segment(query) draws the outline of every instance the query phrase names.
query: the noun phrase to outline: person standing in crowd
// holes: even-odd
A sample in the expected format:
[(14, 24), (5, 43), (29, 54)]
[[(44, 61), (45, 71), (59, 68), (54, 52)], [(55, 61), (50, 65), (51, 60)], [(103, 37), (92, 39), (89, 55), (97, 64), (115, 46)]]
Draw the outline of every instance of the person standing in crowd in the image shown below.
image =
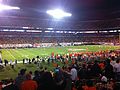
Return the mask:
[(83, 90), (96, 90), (96, 87), (94, 85), (92, 80), (88, 80), (86, 83), (86, 86), (83, 86)]
[(47, 61), (48, 61), (48, 66), (50, 63), (50, 56)]
[[(56, 85), (54, 81), (51, 73), (49, 72), (45, 72), (41, 77), (40, 85), (39, 89), (40, 88), (39, 90), (60, 90), (58, 89), (60, 88), (56, 89)], [(62, 90), (64, 89), (59, 89)]]
[(114, 78), (113, 67), (110, 63), (110, 60), (108, 58), (106, 61), (105, 71), (105, 75), (108, 79), (109, 80), (112, 78)]
[(14, 69), (14, 64), (16, 63), (12, 63), (11, 66), (12, 69)]
[(15, 60), (15, 64), (17, 64), (17, 60)]
[(25, 64), (25, 59), (23, 59), (23, 64)]
[(13, 62), (12, 61), (11, 59), (10, 61), (10, 66), (11, 66)]
[(100, 69), (103, 71), (105, 67), (104, 62), (105, 61), (101, 61), (99, 64)]
[(66, 84), (62, 70), (59, 68), (61, 67), (57, 67), (54, 72), (54, 78), (56, 85), (56, 90), (64, 90), (66, 87), (65, 88)]
[(91, 68), (91, 72), (93, 77), (97, 77), (101, 74), (101, 70), (99, 66), (97, 61), (95, 61), (93, 66)]
[(2, 65), (3, 62), (1, 58), (0, 57), (0, 62)]
[(73, 66), (70, 72), (71, 74), (71, 78), (74, 83), (76, 81), (78, 77), (77, 76), (77, 71), (75, 67), (76, 66)]
[(35, 60), (35, 58), (32, 58), (32, 62), (36, 61)]
[(78, 78), (81, 79), (86, 79), (87, 77), (87, 69), (85, 64), (83, 64), (82, 67), (78, 72)]
[(29, 64), (31, 64), (31, 59), (29, 59)]
[(7, 63), (8, 65), (8, 60), (5, 59), (4, 62), (6, 67)]
[(115, 65), (114, 66), (115, 78), (116, 80), (120, 81), (120, 65), (119, 60), (117, 60)]
[[(2, 88), (2, 90), (19, 90), (19, 88), (14, 84), (14, 80), (11, 79), (10, 80), (7, 80), (5, 84), (6, 86)], [(1, 89), (0, 90), (1, 90)]]
[(18, 75), (15, 80), (15, 84), (19, 89), (21, 84), (21, 83), (26, 80), (25, 74), (26, 70), (27, 69), (21, 69), (19, 74)]
[(33, 79), (34, 75), (33, 77), (33, 72), (31, 71), (29, 71), (30, 76), (31, 74), (31, 79)]
[(20, 86), (20, 90), (37, 90), (38, 86), (36, 81), (34, 81), (31, 79), (31, 75), (29, 74), (26, 75), (26, 80), (22, 82)]
[(34, 73), (34, 75), (33, 80), (37, 82), (39, 88), (41, 77), (41, 76), (38, 70), (37, 69)]

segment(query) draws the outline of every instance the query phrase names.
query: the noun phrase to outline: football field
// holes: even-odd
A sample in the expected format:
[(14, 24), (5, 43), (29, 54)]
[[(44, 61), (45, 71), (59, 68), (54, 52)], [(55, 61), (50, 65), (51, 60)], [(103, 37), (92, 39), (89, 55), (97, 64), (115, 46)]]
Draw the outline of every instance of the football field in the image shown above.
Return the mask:
[(103, 50), (101, 51), (109, 50), (113, 50), (120, 49), (120, 46), (116, 46), (102, 45), (84, 45), (86, 46), (82, 45), (84, 46), (75, 46), (59, 47), (54, 47), (38, 48), (31, 48), (15, 49), (2, 49), (1, 52), (2, 60), (6, 59), (9, 60), (13, 60), (14, 62), (15, 58), (17, 60), (22, 60), (24, 58), (29, 58), (31, 59), (36, 57), (37, 56), (44, 57), (49, 56), (52, 54), (50, 53), (59, 54), (64, 54), (76, 52), (94, 52), (99, 51)]
[(14, 61), (15, 59), (18, 60), (22, 60), (24, 58), (29, 58), (31, 59), (36, 57), (37, 56), (44, 57), (49, 56), (52, 54), (50, 53), (59, 54), (65, 54), (75, 52), (94, 52), (99, 51), (103, 50), (101, 51), (109, 50), (113, 50), (120, 49), (120, 46), (115, 46), (99, 45), (88, 45), (84, 46), (76, 46), (60, 47), (54, 47), (38, 48), (31, 48), (15, 49), (3, 49), (1, 50), (2, 54), (1, 52), (2, 60), (3, 60), (5, 59)]
[[(52, 54), (50, 53), (59, 54), (63, 54), (77, 52), (93, 52), (109, 50), (115, 50), (120, 49), (120, 46), (115, 46), (99, 45), (88, 45), (86, 46), (75, 46), (61, 47), (57, 47), (41, 48), (31, 48), (15, 49), (1, 49), (1, 52), (2, 60), (6, 59), (9, 60), (14, 60), (12, 61), (16, 60), (14, 59), (21, 60), (24, 58), (31, 58), (31, 59), (37, 56), (44, 57), (49, 56)], [(9, 66), (11, 65), (7, 65), (4, 69), (0, 70), (0, 80), (8, 78), (15, 78), (17, 75), (20, 69), (25, 68), (26, 68), (28, 72), (31, 71), (39, 70), (40, 69), (36, 66), (38, 65), (32, 64), (25, 64), (23, 65), (22, 63), (20, 64), (15, 65), (15, 69), (13, 69)], [(41, 64), (44, 68), (47, 67), (49, 71), (50, 70), (53, 70), (54, 66), (53, 68), (52, 62), (49, 66), (47, 63), (43, 63)], [(59, 61), (58, 65), (62, 66), (62, 65)]]

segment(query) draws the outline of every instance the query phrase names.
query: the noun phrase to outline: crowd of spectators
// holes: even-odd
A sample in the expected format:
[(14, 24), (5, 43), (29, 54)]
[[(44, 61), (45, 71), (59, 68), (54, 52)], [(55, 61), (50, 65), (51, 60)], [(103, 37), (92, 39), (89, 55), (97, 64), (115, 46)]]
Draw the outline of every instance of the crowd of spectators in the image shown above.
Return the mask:
[[(21, 32), (16, 31), (12, 30), (14, 31), (0, 31), (0, 44), (28, 44), (43, 43), (60, 43), (65, 42), (63, 43), (72, 42), (90, 42), (88, 43), (92, 42), (96, 43), (100, 42), (107, 43), (115, 43), (113, 44), (119, 43), (119, 36), (117, 32), (115, 33), (107, 33), (109, 32), (105, 33), (78, 33), (74, 31), (70, 31), (72, 32), (67, 31), (59, 31), (59, 33), (56, 32), (58, 31), (54, 32), (56, 31), (52, 32), (53, 31), (49, 32), (44, 32), (46, 31), (38, 32), (33, 32), (31, 31), (33, 30), (28, 30), (32, 32), (29, 32), (25, 31)], [(65, 32), (70, 32), (68, 33)], [(71, 33), (73, 32), (74, 32), (75, 33)], [(36, 31), (38, 31), (37, 29)]]
[(0, 37), (0, 44), (28, 44), (43, 43), (59, 43), (66, 42), (64, 43), (71, 42), (81, 42), (96, 43), (100, 43), (98, 42), (107, 43), (111, 43), (115, 44), (119, 43), (119, 38), (117, 37), (112, 38), (114, 37), (71, 37), (73, 38), (69, 37)]
[[(26, 73), (27, 70), (25, 69), (21, 69), (17, 76), (15, 80), (13, 80), (11, 79), (6, 81), (6, 83), (1, 82), (0, 85), (1, 87), (2, 85), (2, 90), (120, 90), (120, 51), (101, 51), (99, 52), (91, 53), (93, 52), (82, 53), (74, 53), (67, 55), (51, 55), (51, 58), (48, 58), (48, 66), (49, 64), (50, 63), (57, 64), (52, 71), (49, 71), (45, 66), (45, 70), (41, 65), (40, 68), (40, 69), (35, 71), (34, 73), (34, 75), (32, 71), (28, 72), (30, 73)], [(65, 65), (61, 67), (56, 63), (58, 62), (60, 62), (64, 64)], [(71, 61), (71, 63), (67, 63), (70, 61)]]

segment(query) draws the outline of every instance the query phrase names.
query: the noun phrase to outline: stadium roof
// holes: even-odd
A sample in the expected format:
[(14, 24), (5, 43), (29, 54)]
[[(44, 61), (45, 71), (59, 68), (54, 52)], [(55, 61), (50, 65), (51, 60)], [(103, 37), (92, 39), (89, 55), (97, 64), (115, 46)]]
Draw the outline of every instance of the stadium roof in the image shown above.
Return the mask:
[(103, 20), (108, 19), (119, 18), (120, 16), (120, 0), (0, 0), (3, 3), (10, 5), (12, 5), (20, 7), (22, 9), (19, 11), (14, 12), (16, 11), (5, 12), (3, 15), (16, 16), (21, 17), (19, 16), (28, 17), (44, 18), (48, 18), (48, 15), (45, 14), (46, 10), (53, 8), (61, 8), (72, 13), (73, 15), (71, 19), (78, 20), (98, 20), (102, 19)]

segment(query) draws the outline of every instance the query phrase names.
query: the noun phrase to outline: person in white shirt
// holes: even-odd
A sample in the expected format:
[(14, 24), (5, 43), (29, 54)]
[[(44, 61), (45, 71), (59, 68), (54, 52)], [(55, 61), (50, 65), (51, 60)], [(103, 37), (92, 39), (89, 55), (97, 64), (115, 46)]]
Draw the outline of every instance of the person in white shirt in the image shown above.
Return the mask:
[(77, 79), (77, 71), (74, 66), (73, 67), (70, 72), (72, 81), (78, 80)]
[(118, 72), (116, 73), (120, 72), (120, 65), (119, 60), (117, 60), (115, 65), (114, 66), (114, 72)]
[(114, 68), (114, 65), (117, 63), (115, 62), (117, 61), (113, 60), (109, 63), (113, 66)]
[(115, 66), (114, 64), (114, 68), (115, 76), (116, 80), (120, 80), (120, 65), (119, 60), (117, 60)]
[(9, 63), (10, 63), (10, 67), (11, 66), (13, 62), (12, 61), (11, 59)]

